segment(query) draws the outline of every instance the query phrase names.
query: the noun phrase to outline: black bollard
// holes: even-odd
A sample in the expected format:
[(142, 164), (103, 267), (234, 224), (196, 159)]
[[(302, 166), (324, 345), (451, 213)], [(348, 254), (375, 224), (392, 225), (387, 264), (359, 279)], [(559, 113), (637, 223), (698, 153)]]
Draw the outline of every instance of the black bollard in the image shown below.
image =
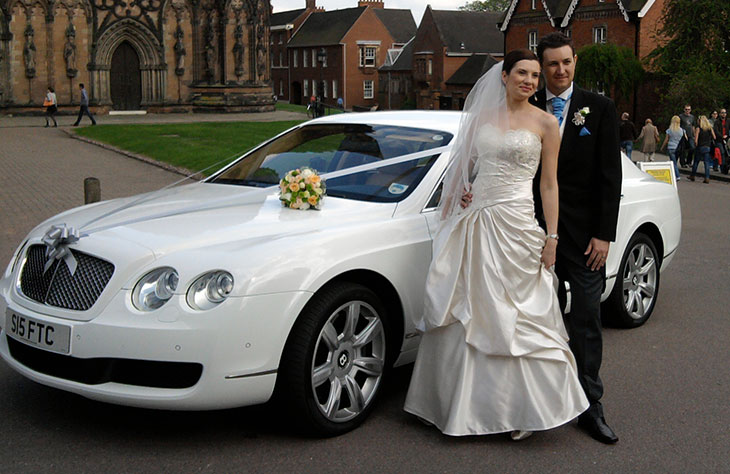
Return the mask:
[(84, 178), (84, 203), (87, 204), (97, 202), (101, 200), (100, 182), (98, 178), (90, 177)]

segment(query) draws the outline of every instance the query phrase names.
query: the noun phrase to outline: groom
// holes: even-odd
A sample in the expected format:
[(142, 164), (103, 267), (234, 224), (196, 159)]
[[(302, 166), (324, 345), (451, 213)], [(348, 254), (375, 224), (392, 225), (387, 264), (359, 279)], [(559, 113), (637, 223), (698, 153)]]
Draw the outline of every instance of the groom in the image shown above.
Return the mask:
[[(573, 80), (577, 58), (570, 38), (558, 32), (544, 36), (536, 49), (541, 64), (546, 86), (531, 99), (532, 103), (556, 116), (560, 124), (561, 144), (558, 160), (559, 207), (559, 243), (557, 249), (556, 272), (561, 282), (561, 302), (565, 302), (565, 281), (571, 285), (571, 311), (565, 318), (571, 349), (577, 361), (579, 379), (590, 403), (590, 408), (579, 417), (579, 426), (599, 441), (610, 444), (617, 442), (618, 438), (605, 420), (600, 399), (603, 393), (603, 385), (599, 375), (602, 356), (602, 343), (600, 309), (600, 298), (605, 285), (605, 264), (610, 244), (615, 238), (621, 188), (621, 168), (617, 114), (613, 103), (609, 98), (575, 87)], [(537, 215), (542, 215), (542, 207), (539, 197), (539, 172), (537, 173), (535, 198)]]

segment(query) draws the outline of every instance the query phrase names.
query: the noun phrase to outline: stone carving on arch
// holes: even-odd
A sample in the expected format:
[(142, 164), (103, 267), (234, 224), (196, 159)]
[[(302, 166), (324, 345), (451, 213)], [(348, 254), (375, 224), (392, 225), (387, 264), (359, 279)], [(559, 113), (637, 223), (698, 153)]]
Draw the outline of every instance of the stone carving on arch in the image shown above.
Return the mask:
[(69, 20), (69, 21), (73, 19), (75, 14), (75, 10), (79, 9), (83, 11), (86, 21), (91, 23), (93, 16), (93, 12), (91, 4), (89, 0), (56, 0), (54, 4), (54, 16), (59, 16), (64, 13)]
[(14, 1), (10, 1), (8, 5), (8, 11), (12, 12), (16, 7), (24, 10), (27, 18), (30, 18), (32, 15), (32, 9), (35, 7), (40, 7), (42, 10), (45, 16), (48, 16), (50, 11), (48, 1), (44, 0), (16, 0)]
[(102, 105), (111, 105), (109, 76), (113, 54), (121, 43), (126, 41), (130, 43), (139, 57), (141, 73), (142, 99), (141, 105), (162, 104), (166, 95), (166, 65), (164, 60), (163, 49), (156, 35), (143, 24), (131, 18), (126, 18), (113, 23), (99, 35), (96, 47), (92, 54), (92, 82), (97, 92), (97, 98)]

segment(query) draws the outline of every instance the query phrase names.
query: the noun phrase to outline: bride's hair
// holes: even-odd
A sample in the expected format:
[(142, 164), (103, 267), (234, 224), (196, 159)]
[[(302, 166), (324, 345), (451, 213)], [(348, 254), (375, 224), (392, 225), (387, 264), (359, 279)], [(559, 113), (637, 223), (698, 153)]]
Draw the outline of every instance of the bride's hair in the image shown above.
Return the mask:
[(506, 54), (502, 63), (502, 71), (509, 74), (511, 70), (518, 61), (525, 60), (531, 60), (539, 62), (537, 57), (534, 52), (528, 49), (517, 49), (513, 50)]

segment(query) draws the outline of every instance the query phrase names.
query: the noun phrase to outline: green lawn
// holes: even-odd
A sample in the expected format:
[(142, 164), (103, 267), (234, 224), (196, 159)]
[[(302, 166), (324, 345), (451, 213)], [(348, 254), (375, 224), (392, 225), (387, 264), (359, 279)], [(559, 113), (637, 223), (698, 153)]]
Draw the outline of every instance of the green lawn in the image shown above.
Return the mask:
[(282, 121), (280, 122), (213, 122), (174, 124), (102, 125), (74, 130), (77, 134), (164, 162), (194, 171), (202, 170), (217, 162), (231, 158), (203, 174), (208, 175), (230, 161), (265, 140), (301, 122), (302, 121)]

